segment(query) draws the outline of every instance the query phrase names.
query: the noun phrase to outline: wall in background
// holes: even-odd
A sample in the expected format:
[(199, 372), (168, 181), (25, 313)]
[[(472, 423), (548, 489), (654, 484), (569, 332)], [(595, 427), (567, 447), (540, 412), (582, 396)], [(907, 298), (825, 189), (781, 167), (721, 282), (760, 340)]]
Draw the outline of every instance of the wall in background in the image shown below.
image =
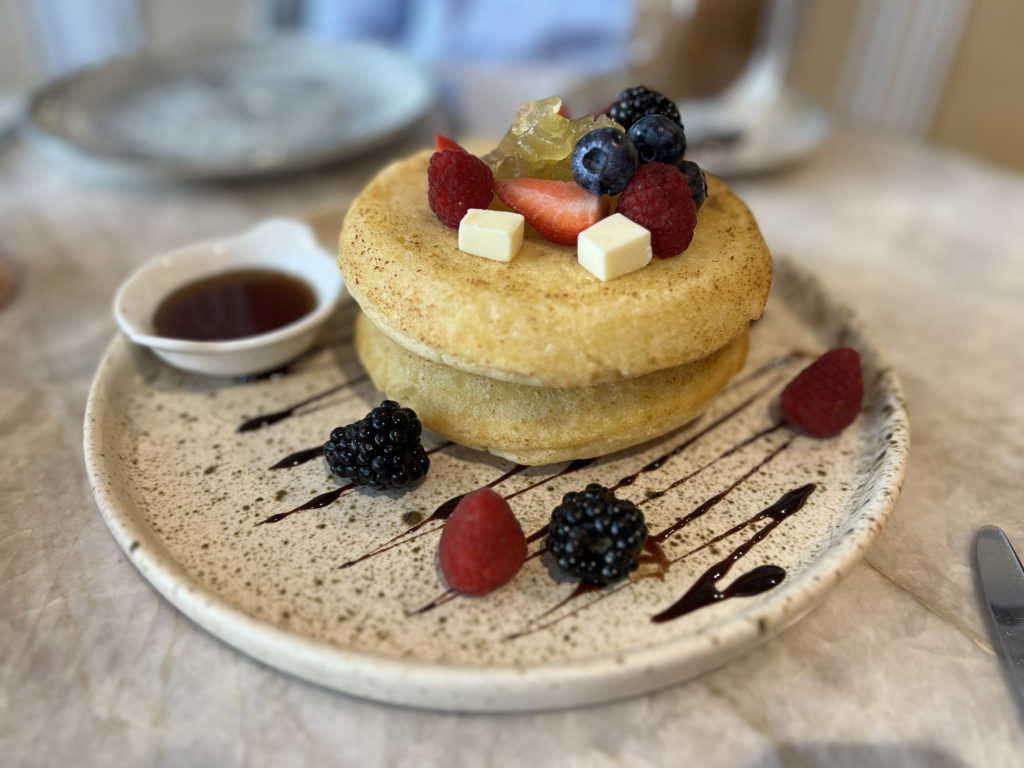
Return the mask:
[[(873, 112), (867, 108), (859, 117), (851, 107), (864, 102), (849, 96), (850, 61), (869, 49), (858, 48), (863, 31), (864, 8), (874, 5), (895, 16), (898, 23), (910, 18), (916, 10), (928, 23), (934, 20), (937, 9), (950, 12), (949, 25), (957, 37), (944, 49), (941, 30), (934, 35), (939, 44), (933, 48), (942, 83), (927, 111), (928, 120), (919, 133), (927, 139), (965, 151), (992, 162), (1024, 171), (1024, 73), (1024, 55), (1019, 46), (1020, 33), (1024, 28), (1024, 3), (1012, 0), (809, 0), (805, 5), (805, 17), (792, 65), (791, 81), (803, 92), (842, 115), (880, 129), (917, 133), (912, 125), (904, 127), (881, 106)], [(894, 53), (891, 72), (900, 70), (898, 55), (904, 55), (913, 34), (909, 27), (907, 31), (877, 45), (884, 55), (887, 44)]]
[[(926, 106), (927, 124), (918, 133), (926, 138), (1019, 170), (1024, 169), (1024, 55), (1019, 47), (1024, 23), (1024, 3), (1020, 0), (804, 0), (802, 28), (794, 51), (790, 81), (802, 91), (843, 118), (851, 118), (882, 129), (908, 132), (907, 121), (882, 109), (864, 111), (865, 98), (851, 97), (851, 62), (872, 62), (875, 55), (865, 20), (884, 13), (873, 34), (892, 54), (890, 76), (901, 70), (904, 86), (926, 75), (911, 44), (924, 38), (921, 34), (886, 35), (894, 20), (910, 29), (917, 16), (934, 26), (936, 8), (943, 9), (956, 38), (948, 51), (933, 45), (930, 49), (941, 72), (933, 80), (941, 86)], [(673, 0), (668, 5), (696, 8), (690, 23), (670, 32), (678, 36), (670, 57), (658, 63), (667, 86), (696, 95), (721, 84), (712, 78), (693, 76), (703, 69), (728, 74), (737, 68), (750, 45), (751, 18), (761, 6), (761, 0), (705, 0), (701, 3)], [(252, 26), (252, 12), (272, 0), (138, 0), (148, 42), (157, 49), (172, 49), (190, 41), (229, 36)], [(36, 4), (109, 4), (109, 0), (0, 0), (0, 93), (23, 90), (46, 79), (46, 60), (30, 44), (26, 9)], [(717, 39), (723, 44), (711, 46), (708, 41)]]
[(996, 162), (1006, 163), (1024, 171), (1024, 50), (1021, 46), (1021, 37), (1024, 32), (1024, 3), (1019, 0), (974, 0), (964, 37), (931, 130), (931, 137), (939, 142), (953, 145)]

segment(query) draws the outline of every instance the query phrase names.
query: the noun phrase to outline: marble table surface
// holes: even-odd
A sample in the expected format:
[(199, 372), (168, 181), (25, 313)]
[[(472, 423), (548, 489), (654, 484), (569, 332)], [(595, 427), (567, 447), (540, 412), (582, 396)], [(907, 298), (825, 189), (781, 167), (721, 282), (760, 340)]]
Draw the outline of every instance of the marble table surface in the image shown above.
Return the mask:
[(771, 247), (815, 272), (832, 292), (856, 308), (900, 373), (911, 413), (911, 466), (895, 513), (865, 558), (817, 609), (781, 636), (730, 665), (682, 685), (617, 703), (540, 714), (464, 715), (415, 711), (363, 701), (311, 685), (261, 665), (203, 632), (156, 594), (116, 546), (93, 501), (81, 456), (83, 412), (92, 374), (115, 329), (109, 306), (114, 289), (132, 267), (155, 253), (197, 239), (239, 231), (268, 215), (314, 213), (325, 232), (337, 230), (337, 214), (389, 153), (310, 174), (251, 182), (200, 186), (110, 179), (16, 141), (0, 150), (0, 257), (16, 266), (20, 283), (13, 299), (0, 309), (0, 755), (3, 765), (260, 766), (266, 765), (449, 766), (660, 766), (686, 763), (745, 766), (1019, 766), (1024, 749), (1021, 709), (1009, 687), (980, 609), (972, 558), (975, 531), (984, 523), (997, 524), (1024, 547), (1024, 203), (1024, 177), (928, 146), (838, 129), (818, 155), (798, 168), (735, 182), (755, 214)]

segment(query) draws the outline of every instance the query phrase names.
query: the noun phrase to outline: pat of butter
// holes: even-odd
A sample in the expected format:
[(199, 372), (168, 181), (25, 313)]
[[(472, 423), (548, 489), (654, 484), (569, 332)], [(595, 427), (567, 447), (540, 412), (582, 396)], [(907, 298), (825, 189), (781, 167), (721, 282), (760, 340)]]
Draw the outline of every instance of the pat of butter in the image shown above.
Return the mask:
[(577, 242), (579, 264), (601, 280), (607, 281), (639, 269), (648, 264), (652, 258), (650, 231), (618, 212), (601, 220), (579, 234)]
[(506, 211), (470, 208), (460, 221), (458, 241), (458, 248), (464, 252), (498, 261), (508, 262), (519, 253), (523, 240), (525, 219), (523, 215)]

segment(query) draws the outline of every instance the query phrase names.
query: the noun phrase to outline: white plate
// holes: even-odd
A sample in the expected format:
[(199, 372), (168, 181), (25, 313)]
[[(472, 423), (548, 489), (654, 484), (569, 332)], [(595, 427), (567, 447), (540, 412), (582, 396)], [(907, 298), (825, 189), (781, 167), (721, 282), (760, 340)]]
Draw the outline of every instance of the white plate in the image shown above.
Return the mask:
[[(120, 336), (113, 341), (93, 383), (85, 423), (85, 458), (98, 504), (117, 541), (146, 578), (180, 610), (218, 637), (267, 664), (340, 691), (389, 702), (432, 708), (487, 711), (545, 709), (621, 698), (683, 681), (747, 652), (800, 618), (859, 560), (889, 514), (901, 487), (909, 448), (908, 421), (896, 377), (850, 313), (824, 295), (815, 281), (785, 261), (777, 261), (772, 296), (764, 318), (755, 325), (748, 364), (695, 423), (664, 438), (588, 464), (525, 468), (425, 436), (433, 465), (424, 484), (402, 496), (350, 490), (329, 504), (257, 524), (343, 487), (329, 475), (321, 458), (284, 469), (267, 469), (287, 455), (323, 443), (332, 427), (358, 419), (381, 400), (355, 360), (350, 337), (351, 303), (342, 312), (332, 342), (301, 360), (286, 375), (247, 383), (192, 376), (167, 367)], [(772, 523), (766, 517), (664, 569), (650, 556), (630, 584), (609, 594), (591, 592), (569, 600), (575, 585), (552, 577), (545, 557), (530, 558), (513, 582), (483, 598), (454, 598), (416, 614), (444, 593), (435, 565), (437, 532), (420, 536), (346, 568), (340, 567), (406, 532), (458, 494), (488, 483), (507, 496), (529, 535), (542, 527), (562, 494), (595, 481), (620, 486), (619, 494), (639, 502), (655, 535), (725, 491), (725, 497), (661, 544), (670, 560), (703, 545), (761, 512), (792, 490), (815, 483), (803, 507), (772, 528), (717, 584), (725, 592), (734, 578), (765, 565), (785, 569), (782, 584), (755, 596), (726, 599), (661, 624), (651, 618), (673, 604), (711, 567)], [(817, 440), (780, 428), (744, 443), (775, 423), (778, 392), (813, 354), (837, 345), (855, 346), (863, 357), (866, 397), (856, 423), (834, 439)], [(292, 415), (258, 429), (237, 431), (244, 421), (284, 410)]]
[(354, 156), (392, 140), (424, 114), (435, 102), (435, 89), (422, 70), (398, 54), (378, 45), (351, 42), (332, 45), (303, 38), (279, 38), (263, 43), (238, 43), (165, 58), (143, 56), (118, 60), (49, 84), (34, 97), (27, 116), (36, 133), (64, 147), (124, 168), (188, 178), (230, 178), (299, 169)]
[(755, 101), (748, 104), (721, 104), (713, 100), (685, 102), (679, 106), (690, 146), (686, 156), (711, 173), (728, 178), (776, 171), (806, 159), (818, 150), (828, 136), (829, 126), (825, 111), (792, 92), (784, 91), (778, 97), (765, 102)]

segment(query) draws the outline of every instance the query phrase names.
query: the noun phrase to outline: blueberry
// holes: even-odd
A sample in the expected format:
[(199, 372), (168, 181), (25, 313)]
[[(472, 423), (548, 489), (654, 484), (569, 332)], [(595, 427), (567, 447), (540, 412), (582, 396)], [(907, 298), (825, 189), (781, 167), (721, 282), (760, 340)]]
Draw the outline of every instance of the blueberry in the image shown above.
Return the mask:
[(585, 135), (577, 141), (572, 154), (571, 165), (573, 178), (584, 189), (596, 195), (616, 195), (627, 186), (638, 166), (638, 157), (636, 147), (624, 132), (616, 128), (607, 127), (597, 129)]
[(682, 159), (686, 148), (686, 140), (684, 131), (681, 125), (664, 115), (649, 115), (636, 121), (629, 129), (628, 135), (636, 147), (641, 163), (650, 162), (660, 162), (673, 164)]
[(684, 175), (693, 200), (698, 210), (707, 198), (707, 186), (706, 177), (702, 169), (694, 162), (685, 160), (681, 160), (674, 164)]

